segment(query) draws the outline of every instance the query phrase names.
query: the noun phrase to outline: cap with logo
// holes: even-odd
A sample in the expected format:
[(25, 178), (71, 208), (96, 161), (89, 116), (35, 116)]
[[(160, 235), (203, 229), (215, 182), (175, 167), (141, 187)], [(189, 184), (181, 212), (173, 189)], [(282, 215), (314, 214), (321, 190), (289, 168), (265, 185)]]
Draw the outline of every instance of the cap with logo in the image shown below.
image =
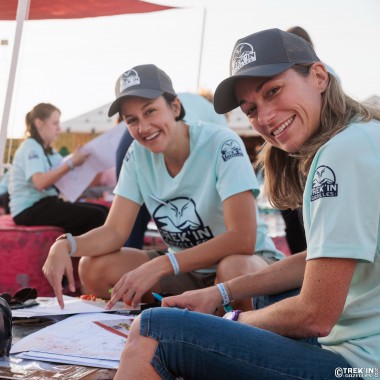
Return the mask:
[(154, 99), (160, 96), (164, 93), (169, 93), (173, 95), (176, 95), (172, 85), (172, 81), (166, 73), (153, 64), (146, 64), (133, 67), (133, 68), (125, 72), (118, 78), (115, 87), (116, 100), (111, 105), (108, 114), (109, 118), (120, 111), (120, 103), (123, 98), (129, 96), (136, 96), (150, 99)]
[(252, 34), (237, 41), (233, 50), (230, 62), (230, 77), (221, 82), (216, 89), (214, 96), (214, 107), (217, 113), (226, 113), (239, 106), (238, 101), (235, 95), (235, 86), (236, 82), (239, 78), (256, 77), (271, 77), (279, 74), (296, 64), (312, 63), (320, 61), (314, 50), (308, 42), (302, 38), (293, 34), (277, 29), (269, 29)]

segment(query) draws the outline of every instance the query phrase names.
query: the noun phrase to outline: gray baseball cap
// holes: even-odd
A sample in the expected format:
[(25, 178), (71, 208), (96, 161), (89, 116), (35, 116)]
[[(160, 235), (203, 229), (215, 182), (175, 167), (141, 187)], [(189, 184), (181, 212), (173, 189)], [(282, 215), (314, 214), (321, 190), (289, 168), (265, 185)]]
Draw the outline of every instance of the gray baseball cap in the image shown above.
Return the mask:
[(154, 99), (160, 96), (164, 93), (176, 94), (173, 88), (171, 79), (166, 73), (153, 64), (142, 65), (136, 66), (122, 74), (118, 79), (115, 86), (115, 90), (116, 100), (111, 105), (108, 114), (109, 118), (120, 111), (120, 103), (122, 99), (128, 96), (136, 96), (150, 99)]
[(214, 107), (217, 113), (226, 113), (239, 106), (235, 93), (235, 85), (238, 79), (252, 77), (271, 77), (279, 74), (283, 72), (296, 64), (303, 64), (312, 63), (320, 61), (313, 48), (307, 41), (300, 37), (290, 33), (277, 29), (269, 29), (252, 34), (237, 41), (234, 47), (230, 61), (230, 77), (224, 80), (220, 83), (215, 91), (214, 98)]

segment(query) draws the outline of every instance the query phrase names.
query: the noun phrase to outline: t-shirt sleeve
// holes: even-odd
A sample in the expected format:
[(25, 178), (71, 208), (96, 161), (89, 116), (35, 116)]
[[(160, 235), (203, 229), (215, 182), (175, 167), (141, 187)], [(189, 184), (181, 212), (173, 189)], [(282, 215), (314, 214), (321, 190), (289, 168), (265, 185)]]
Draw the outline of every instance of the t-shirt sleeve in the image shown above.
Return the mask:
[(116, 186), (114, 190), (114, 194), (127, 198), (139, 204), (143, 204), (143, 200), (142, 196), (138, 182), (136, 169), (135, 154), (135, 145), (133, 142), (128, 150), (123, 161), (118, 181)]
[(377, 247), (379, 228), (380, 200), (379, 193), (380, 174), (379, 165), (379, 156), (369, 138), (364, 132), (359, 130), (348, 134), (328, 143), (318, 152), (313, 161), (307, 182), (304, 195), (304, 212), (305, 226), (308, 243), (308, 259), (327, 257), (352, 258), (369, 262), (373, 262)]
[(223, 201), (231, 196), (248, 190), (252, 190), (255, 197), (259, 194), (259, 186), (251, 163), (242, 140), (238, 135), (232, 134), (222, 140), (222, 141), (219, 147), (216, 167), (217, 177), (217, 190), (222, 200)]
[(41, 147), (35, 143), (29, 140), (26, 146), (25, 144), (24, 157), (24, 162), (25, 178), (27, 181), (30, 180), (33, 175), (37, 173), (44, 173), (48, 170), (45, 166), (45, 155)]

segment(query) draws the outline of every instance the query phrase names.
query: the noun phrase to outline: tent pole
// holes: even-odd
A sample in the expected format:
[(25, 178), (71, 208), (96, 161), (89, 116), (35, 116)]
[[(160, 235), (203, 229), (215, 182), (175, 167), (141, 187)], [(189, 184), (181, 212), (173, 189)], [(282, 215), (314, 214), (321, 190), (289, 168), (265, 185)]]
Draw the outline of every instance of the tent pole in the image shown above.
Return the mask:
[(24, 21), (27, 19), (29, 11), (30, 0), (18, 0), (17, 14), (16, 19), (16, 28), (15, 37), (10, 70), (6, 95), (4, 106), (3, 114), (0, 133), (0, 160), (1, 158), (0, 167), (1, 167), (4, 161), (5, 148), (6, 144), (7, 136), (7, 130), (9, 119), (16, 73), (19, 52)]
[(201, 38), (200, 53), (198, 67), (197, 87), (197, 89), (198, 93), (200, 90), (200, 79), (202, 62), (203, 54), (204, 36), (205, 32), (206, 14), (206, 8), (204, 8), (203, 11), (203, 22)]

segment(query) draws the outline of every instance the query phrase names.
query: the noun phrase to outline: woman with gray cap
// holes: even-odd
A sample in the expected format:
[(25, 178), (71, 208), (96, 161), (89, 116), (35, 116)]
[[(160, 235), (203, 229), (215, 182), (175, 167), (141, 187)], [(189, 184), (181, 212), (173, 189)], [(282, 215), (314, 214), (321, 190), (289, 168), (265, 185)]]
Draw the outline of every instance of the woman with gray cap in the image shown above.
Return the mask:
[(226, 379), (321, 379), (378, 377), (380, 364), (380, 199), (380, 111), (357, 102), (345, 95), (338, 81), (328, 73), (310, 45), (300, 37), (274, 28), (247, 36), (236, 43), (231, 60), (231, 76), (219, 84), (215, 94), (215, 109), (222, 114), (240, 106), (252, 125), (267, 141), (261, 153), (261, 161), (265, 168), (265, 180), (271, 202), (278, 208), (299, 207), (302, 202), (307, 240), (307, 252), (288, 257), (258, 272), (230, 280), (225, 283), (231, 299), (255, 296), (255, 310), (243, 312), (235, 310), (221, 318), (207, 314), (223, 301), (216, 286), (164, 299), (163, 305), (169, 307), (144, 311), (134, 322), (115, 379), (132, 379), (143, 373), (145, 378)]
[[(86, 291), (104, 299), (111, 298), (107, 305), (110, 309), (121, 298), (135, 307), (142, 301), (149, 302), (153, 300), (151, 292), (179, 294), (186, 290), (203, 288), (221, 282), (218, 286), (225, 298), (225, 304), (229, 303), (227, 292), (222, 282), (236, 276), (263, 268), (283, 257), (282, 253), (276, 250), (273, 243), (267, 234), (267, 226), (259, 219), (254, 199), (259, 187), (243, 143), (236, 133), (227, 128), (204, 122), (183, 122), (185, 111), (173, 88), (170, 78), (154, 64), (135, 66), (121, 75), (116, 84), (116, 99), (110, 107), (109, 116), (119, 112), (135, 140), (126, 154), (117, 185), (114, 191), (116, 195), (105, 225), (78, 237), (66, 234), (67, 238), (57, 241), (52, 247), (44, 267), (44, 272), (54, 289), (61, 307), (63, 307), (61, 280), (64, 273), (68, 278), (70, 287), (73, 287), (71, 256), (82, 256), (79, 268), (80, 277)], [(168, 247), (168, 252), (146, 251), (122, 247), (129, 235), (142, 203), (146, 205)], [(249, 298), (239, 304), (244, 308), (253, 308)]]

